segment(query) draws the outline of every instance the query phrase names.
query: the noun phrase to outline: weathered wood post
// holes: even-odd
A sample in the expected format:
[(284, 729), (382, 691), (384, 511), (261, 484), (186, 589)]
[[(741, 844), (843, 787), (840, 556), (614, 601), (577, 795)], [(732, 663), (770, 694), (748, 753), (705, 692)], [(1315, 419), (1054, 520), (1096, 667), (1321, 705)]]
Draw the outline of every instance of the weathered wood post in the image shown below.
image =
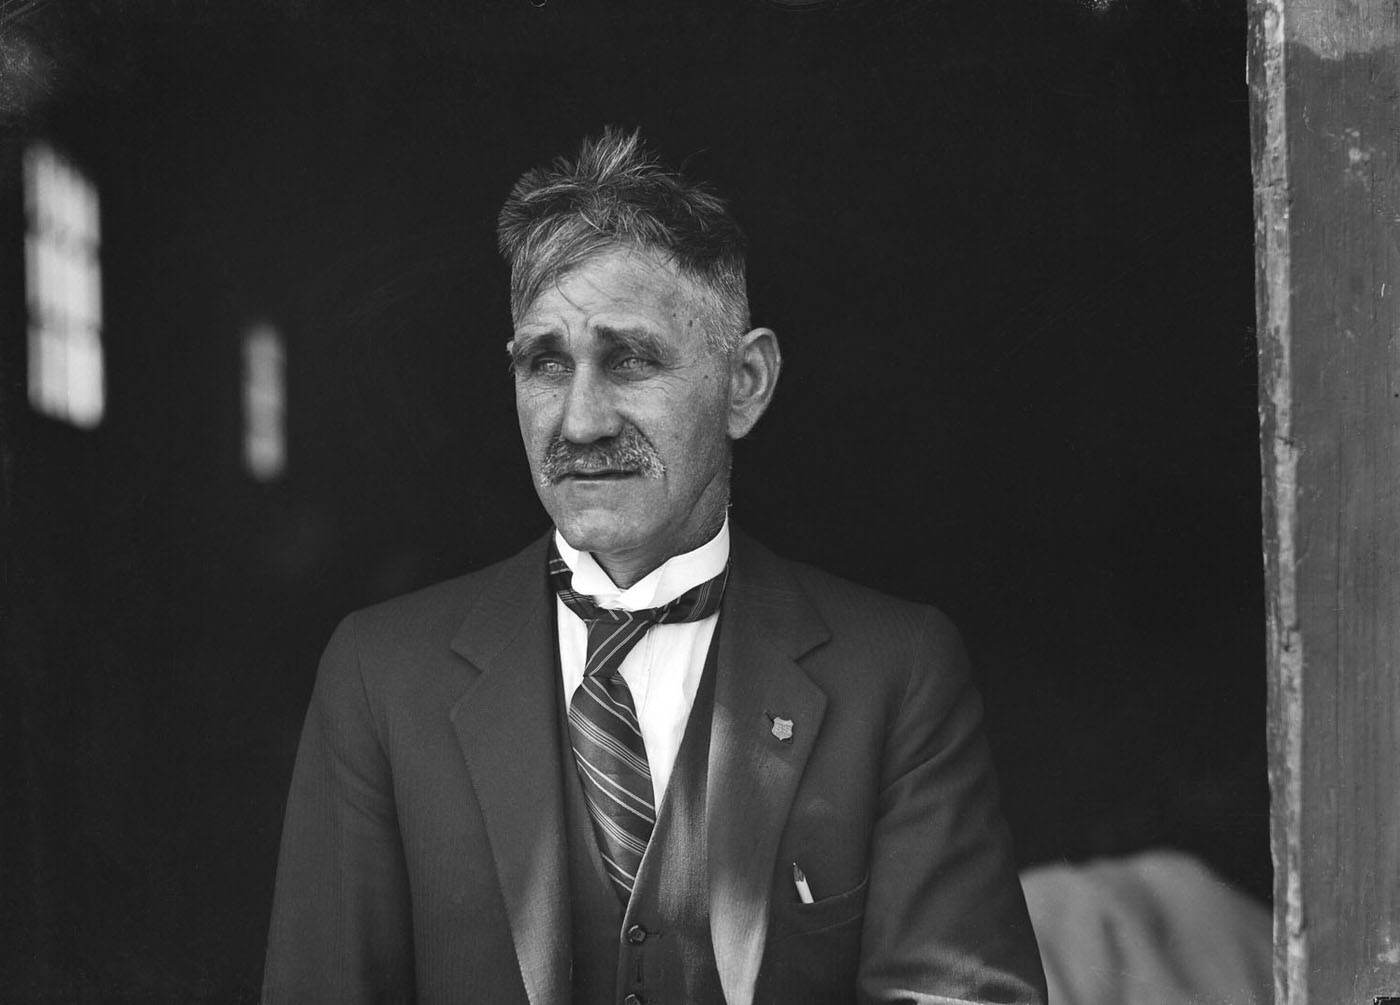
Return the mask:
[(1400, 326), (1400, 0), (1251, 0), (1250, 75), (1257, 233), (1256, 246), (1268, 637), (1270, 761), (1275, 875), (1275, 984), (1277, 1005), (1367, 1005), (1400, 994)]

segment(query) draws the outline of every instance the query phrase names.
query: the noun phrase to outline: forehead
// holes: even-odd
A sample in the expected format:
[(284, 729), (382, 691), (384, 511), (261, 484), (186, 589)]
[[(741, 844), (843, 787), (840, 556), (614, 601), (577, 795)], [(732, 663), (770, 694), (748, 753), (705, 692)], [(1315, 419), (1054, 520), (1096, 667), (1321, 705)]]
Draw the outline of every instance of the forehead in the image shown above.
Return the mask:
[(616, 249), (589, 258), (545, 285), (522, 314), (516, 326), (518, 330), (567, 327), (625, 318), (666, 327), (674, 325), (688, 326), (703, 311), (703, 301), (694, 283), (665, 258), (652, 252)]

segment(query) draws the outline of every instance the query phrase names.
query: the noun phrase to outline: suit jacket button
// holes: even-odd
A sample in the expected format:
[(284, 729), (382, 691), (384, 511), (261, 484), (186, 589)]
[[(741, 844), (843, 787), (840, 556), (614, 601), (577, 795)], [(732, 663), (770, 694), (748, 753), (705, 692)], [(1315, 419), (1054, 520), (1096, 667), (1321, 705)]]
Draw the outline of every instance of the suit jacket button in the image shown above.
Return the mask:
[[(642, 944), (646, 940), (648, 933), (646, 929), (640, 925), (633, 925), (628, 928), (626, 932), (626, 938), (629, 943), (636, 945)], [(627, 1002), (626, 1005), (635, 1005), (631, 1002)]]
[(628, 994), (623, 1000), (622, 1005), (644, 1005), (644, 1000), (635, 994)]

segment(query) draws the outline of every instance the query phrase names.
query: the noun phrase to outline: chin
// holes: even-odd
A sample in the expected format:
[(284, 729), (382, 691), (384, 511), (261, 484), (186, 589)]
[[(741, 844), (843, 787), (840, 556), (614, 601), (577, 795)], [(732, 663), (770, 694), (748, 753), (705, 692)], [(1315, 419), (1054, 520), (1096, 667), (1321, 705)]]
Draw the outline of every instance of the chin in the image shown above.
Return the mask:
[(601, 490), (559, 485), (542, 498), (552, 519), (566, 541), (577, 550), (598, 553), (620, 553), (634, 549), (656, 534), (659, 528), (654, 517), (664, 506), (664, 500), (642, 490), (652, 486), (624, 483)]
[(623, 552), (634, 548), (647, 537), (646, 530), (634, 519), (628, 519), (623, 514), (590, 512), (583, 514), (555, 513), (555, 523), (565, 540), (577, 550), (603, 554)]

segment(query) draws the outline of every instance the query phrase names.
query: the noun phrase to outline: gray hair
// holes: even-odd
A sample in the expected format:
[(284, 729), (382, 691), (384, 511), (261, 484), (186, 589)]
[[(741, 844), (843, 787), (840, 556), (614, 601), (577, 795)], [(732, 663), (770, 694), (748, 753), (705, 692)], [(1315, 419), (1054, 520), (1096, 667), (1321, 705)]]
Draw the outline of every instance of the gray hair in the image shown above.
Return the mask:
[(660, 253), (699, 286), (707, 307), (707, 335), (713, 349), (727, 353), (750, 328), (745, 271), (745, 236), (722, 199), (707, 186), (661, 165), (644, 146), (638, 130), (630, 133), (608, 126), (600, 136), (584, 139), (577, 158), (557, 157), (552, 164), (525, 172), (515, 184), (497, 219), (498, 247), (511, 268), (510, 293), (512, 315), (517, 322), (543, 288), (593, 256), (619, 247)]

